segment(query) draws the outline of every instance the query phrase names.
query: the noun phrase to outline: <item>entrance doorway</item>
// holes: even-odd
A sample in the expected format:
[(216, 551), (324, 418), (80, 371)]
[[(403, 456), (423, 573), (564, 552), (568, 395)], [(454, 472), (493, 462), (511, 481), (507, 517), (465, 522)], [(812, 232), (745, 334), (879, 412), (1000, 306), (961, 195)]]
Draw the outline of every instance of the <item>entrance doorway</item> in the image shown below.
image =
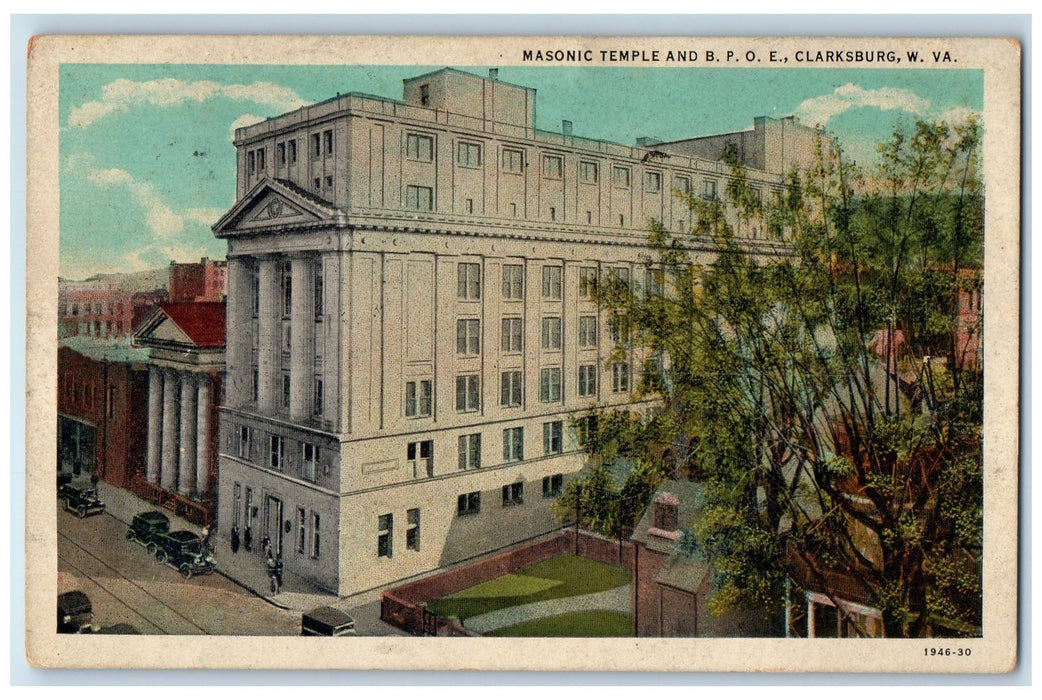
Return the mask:
[(270, 540), (273, 551), (276, 556), (281, 556), (283, 549), (283, 530), (282, 526), (283, 518), (283, 505), (281, 500), (273, 496), (269, 495), (265, 503), (265, 534)]

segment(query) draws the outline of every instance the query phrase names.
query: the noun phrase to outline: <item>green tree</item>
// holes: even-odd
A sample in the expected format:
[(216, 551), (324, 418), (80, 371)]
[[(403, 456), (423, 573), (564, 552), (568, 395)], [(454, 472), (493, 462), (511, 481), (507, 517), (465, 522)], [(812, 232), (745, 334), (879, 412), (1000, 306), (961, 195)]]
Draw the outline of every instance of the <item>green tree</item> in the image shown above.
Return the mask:
[[(960, 300), (979, 289), (983, 226), (983, 193), (978, 173), (980, 126), (972, 119), (961, 125), (917, 123), (909, 135), (899, 130), (880, 149), (879, 168), (867, 175), (845, 160), (840, 147), (821, 137), (814, 169), (789, 173), (784, 191), (766, 200), (755, 195), (733, 150), (724, 156), (731, 168), (726, 202), (688, 196), (693, 230), (678, 237), (651, 223), (649, 264), (663, 271), (664, 293), (638, 293), (617, 279), (603, 280), (597, 298), (633, 330), (633, 343), (648, 348), (657, 360), (640, 384), (641, 395), (660, 398), (658, 413), (649, 420), (625, 419), (626, 429), (584, 443), (598, 465), (605, 457), (624, 453), (640, 464), (659, 464), (664, 453), (705, 484), (705, 502), (691, 528), (692, 545), (713, 558), (716, 575), (712, 606), (718, 610), (742, 606), (774, 613), (782, 607), (786, 579), (800, 573), (814, 589), (839, 598), (854, 584), (880, 613), (887, 637), (973, 629), (980, 623), (981, 463), (981, 373), (970, 351)], [(763, 245), (735, 234), (766, 221), (769, 232), (786, 231), (786, 238)], [(601, 425), (616, 420), (622, 411), (599, 415)], [(711, 242), (713, 254), (695, 253)]]

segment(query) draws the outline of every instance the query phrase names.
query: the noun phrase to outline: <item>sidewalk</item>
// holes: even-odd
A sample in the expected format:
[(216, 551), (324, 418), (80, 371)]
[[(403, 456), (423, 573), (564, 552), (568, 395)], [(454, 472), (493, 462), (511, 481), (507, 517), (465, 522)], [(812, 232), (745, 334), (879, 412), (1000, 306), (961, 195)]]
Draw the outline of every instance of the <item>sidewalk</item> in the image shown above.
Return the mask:
[(465, 628), (471, 631), (483, 634), (499, 629), (513, 626), (528, 621), (579, 611), (604, 610), (630, 614), (630, 583), (616, 588), (589, 594), (541, 601), (493, 611), (468, 618), (462, 621)]

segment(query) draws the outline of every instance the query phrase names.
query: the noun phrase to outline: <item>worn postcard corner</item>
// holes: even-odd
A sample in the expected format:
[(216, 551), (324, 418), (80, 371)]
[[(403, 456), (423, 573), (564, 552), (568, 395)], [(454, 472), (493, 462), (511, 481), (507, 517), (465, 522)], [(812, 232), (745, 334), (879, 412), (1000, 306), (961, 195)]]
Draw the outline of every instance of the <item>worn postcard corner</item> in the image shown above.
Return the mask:
[(1017, 660), (1020, 45), (1008, 39), (953, 38), (42, 36), (29, 44), (27, 346), (26, 657), (39, 668), (425, 669), (1005, 673)]

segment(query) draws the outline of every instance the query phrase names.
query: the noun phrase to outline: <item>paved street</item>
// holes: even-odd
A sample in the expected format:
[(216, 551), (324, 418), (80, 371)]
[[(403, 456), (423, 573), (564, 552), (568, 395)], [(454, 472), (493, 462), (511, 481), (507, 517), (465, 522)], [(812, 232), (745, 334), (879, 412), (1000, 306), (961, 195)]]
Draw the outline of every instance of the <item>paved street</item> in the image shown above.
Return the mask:
[(79, 519), (59, 509), (58, 520), (59, 592), (78, 589), (87, 593), (93, 604), (96, 626), (106, 627), (119, 623), (129, 623), (145, 634), (296, 635), (300, 632), (300, 612), (279, 608), (219, 574), (196, 576), (187, 581), (173, 568), (157, 564), (139, 544), (125, 540), (126, 525), (108, 514)]

